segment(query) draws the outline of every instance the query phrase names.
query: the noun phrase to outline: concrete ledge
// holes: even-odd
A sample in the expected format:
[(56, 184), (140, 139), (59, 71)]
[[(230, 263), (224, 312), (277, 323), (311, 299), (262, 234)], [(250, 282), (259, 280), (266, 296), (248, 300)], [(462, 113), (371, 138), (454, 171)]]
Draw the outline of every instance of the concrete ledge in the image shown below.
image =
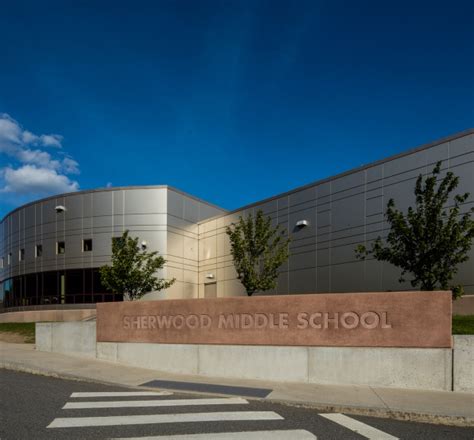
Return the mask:
[(40, 351), (46, 351), (63, 353), (96, 358), (96, 323), (92, 321), (89, 322), (36, 323), (36, 349)]
[(117, 343), (117, 362), (144, 368), (168, 372), (173, 372), (177, 374), (198, 374), (198, 346), (194, 345), (166, 344), (138, 343)]
[(96, 347), (96, 357), (101, 360), (105, 360), (113, 362), (117, 362), (117, 344), (115, 343), (99, 343)]
[(53, 352), (52, 339), (52, 324), (50, 323), (35, 324), (35, 337), (36, 349), (40, 351)]
[(223, 345), (197, 345), (199, 360), (198, 375), (230, 378), (257, 379), (284, 382), (307, 382), (308, 374), (308, 351), (306, 347), (253, 346)]
[(351, 384), (388, 387), (451, 391), (452, 363), (452, 351), (448, 349), (383, 348), (355, 348), (315, 347), (309, 349), (309, 363), (308, 382), (322, 384), (336, 384), (347, 385)]
[(450, 349), (436, 349), (317, 347), (243, 346), (231, 345), (203, 345), (131, 343), (106, 343), (98, 342), (97, 347), (97, 358), (152, 369), (165, 373), (198, 375), (208, 377), (275, 381), (281, 383), (297, 383), (357, 385), (451, 391), (452, 365), (452, 353)]
[(76, 321), (81, 321), (94, 318), (96, 315), (96, 310), (95, 309), (89, 309), (67, 310), (62, 309), (54, 310), (39, 310), (23, 311), (0, 313), (0, 323), (15, 322), (39, 322), (44, 321), (53, 322)]
[(474, 335), (457, 335), (453, 337), (454, 339), (453, 362), (453, 391), (458, 391), (474, 393)]

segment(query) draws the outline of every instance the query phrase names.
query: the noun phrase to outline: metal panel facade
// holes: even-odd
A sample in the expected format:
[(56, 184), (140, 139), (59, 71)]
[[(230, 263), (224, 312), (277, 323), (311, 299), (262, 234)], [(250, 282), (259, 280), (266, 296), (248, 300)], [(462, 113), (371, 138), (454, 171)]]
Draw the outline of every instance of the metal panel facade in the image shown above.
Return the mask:
[[(405, 209), (414, 205), (413, 190), (417, 176), (431, 171), (438, 160), (442, 160), (444, 172), (450, 170), (460, 177), (459, 193), (470, 192), (470, 196), (462, 210), (466, 210), (474, 206), (474, 135), (471, 131), (431, 145), (343, 174), (237, 210), (224, 216), (220, 223), (213, 220), (199, 223), (201, 283), (205, 282), (205, 274), (214, 274), (219, 296), (245, 295), (245, 291), (236, 278), (225, 230), (225, 226), (233, 222), (241, 215), (261, 209), (291, 234), (290, 259), (282, 268), (274, 294), (293, 294), (311, 292), (338, 292), (408, 290), (411, 284), (398, 282), (400, 271), (389, 264), (369, 259), (362, 261), (356, 260), (354, 249), (358, 244), (368, 244), (378, 236), (386, 237), (388, 226), (383, 216), (388, 200), (393, 197), (398, 208)], [(472, 249), (469, 261), (460, 266), (454, 281), (464, 285), (466, 293), (474, 293), (474, 249)], [(215, 240), (226, 251), (215, 259), (212, 249)], [(309, 226), (299, 229), (295, 226), (298, 220), (308, 220)], [(201, 285), (201, 297), (205, 288)]]
[[(110, 263), (112, 237), (120, 236), (127, 228), (132, 236), (138, 236), (148, 249), (159, 251), (169, 262), (162, 275), (166, 277), (176, 277), (177, 281), (167, 295), (197, 297), (197, 221), (203, 219), (202, 212), (205, 205), (207, 214), (215, 216), (226, 211), (166, 187), (161, 187), (119, 188), (79, 192), (49, 198), (18, 208), (4, 218), (1, 224), (0, 243), (0, 257), (4, 258), (3, 266), (0, 270), (0, 279), (7, 306), (94, 302), (113, 299), (102, 287), (96, 271), (100, 266)], [(92, 240), (92, 251), (84, 250), (83, 240)], [(61, 275), (66, 276), (66, 289), (61, 294)], [(176, 246), (175, 235), (181, 244), (181, 251), (175, 252)], [(64, 243), (64, 253), (58, 253), (58, 243)], [(25, 250), (25, 259), (20, 261), (21, 248)], [(195, 222), (183, 219), (184, 215), (191, 216)], [(55, 209), (60, 205), (66, 209), (61, 213)], [(41, 255), (37, 255), (37, 246), (41, 246)], [(155, 298), (155, 294), (148, 294), (149, 298)], [(188, 239), (184, 248), (184, 238)], [(175, 209), (178, 204), (182, 209)], [(188, 212), (184, 213), (185, 204)], [(169, 254), (168, 248), (174, 252)], [(175, 274), (177, 268), (181, 271)]]
[[(177, 279), (175, 284), (165, 292), (147, 294), (145, 299), (205, 297), (205, 284), (213, 282), (218, 297), (246, 294), (236, 277), (225, 227), (240, 217), (261, 209), (292, 236), (289, 261), (281, 267), (277, 288), (268, 294), (295, 294), (299, 293), (404, 290), (412, 286), (398, 283), (399, 270), (388, 264), (372, 260), (356, 261), (354, 249), (357, 244), (368, 244), (378, 236), (387, 236), (387, 226), (383, 214), (389, 199), (394, 198), (398, 207), (404, 209), (414, 204), (413, 189), (417, 175), (430, 172), (437, 161), (442, 159), (444, 171), (450, 170), (460, 177), (458, 192), (470, 192), (471, 196), (462, 208), (466, 210), (474, 205), (474, 131), (471, 130), (394, 157), (312, 184), (230, 212), (167, 186), (114, 188), (66, 194), (37, 201), (12, 211), (0, 222), (0, 256), (4, 264), (0, 269), (1, 292), (20, 292), (8, 306), (112, 300), (104, 292), (97, 274), (97, 268), (110, 262), (112, 237), (119, 236), (126, 228), (150, 249), (159, 251), (168, 262), (161, 276)], [(455, 282), (463, 284), (467, 293), (474, 293), (474, 249), (469, 261), (460, 267)], [(84, 250), (83, 240), (92, 239), (92, 251)], [(61, 291), (61, 275), (66, 277), (65, 293)], [(308, 225), (302, 228), (295, 226), (299, 220), (306, 220)], [(64, 243), (64, 253), (58, 253), (58, 243)], [(59, 205), (66, 207), (64, 212), (56, 212)]]

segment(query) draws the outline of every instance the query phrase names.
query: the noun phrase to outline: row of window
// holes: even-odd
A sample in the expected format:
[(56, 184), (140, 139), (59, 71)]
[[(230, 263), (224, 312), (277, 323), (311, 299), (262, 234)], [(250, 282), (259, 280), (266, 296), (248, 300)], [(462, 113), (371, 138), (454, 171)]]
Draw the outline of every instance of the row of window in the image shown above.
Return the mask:
[(98, 267), (91, 269), (78, 269), (42, 272), (14, 277), (6, 280), (0, 284), (0, 301), (6, 307), (58, 304), (73, 304), (90, 303), (106, 301), (121, 301), (122, 297), (109, 291), (103, 285)]
[[(93, 247), (92, 246), (92, 239), (82, 239), (82, 251), (87, 252), (92, 251)], [(57, 241), (56, 244), (56, 254), (65, 254), (66, 247), (64, 241)], [(43, 248), (42, 244), (35, 245), (35, 258), (42, 257), (43, 253)], [(24, 261), (25, 257), (25, 249), (19, 249), (18, 258), (19, 261)], [(10, 265), (12, 261), (12, 253), (7, 254), (7, 265)], [(3, 257), (1, 257), (0, 262), (0, 268), (4, 268), (5, 262)]]

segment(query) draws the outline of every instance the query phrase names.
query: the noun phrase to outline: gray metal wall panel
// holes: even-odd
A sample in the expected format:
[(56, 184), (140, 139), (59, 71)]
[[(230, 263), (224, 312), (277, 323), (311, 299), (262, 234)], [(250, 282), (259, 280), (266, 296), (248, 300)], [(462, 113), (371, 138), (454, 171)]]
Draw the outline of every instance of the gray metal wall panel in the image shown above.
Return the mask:
[(199, 212), (200, 204), (198, 201), (188, 198), (184, 198), (184, 211), (183, 218), (188, 221), (192, 223), (197, 223), (199, 220)]
[(167, 207), (167, 211), (168, 215), (174, 216), (181, 219), (184, 218), (184, 198), (182, 194), (172, 191), (171, 190), (168, 194)]
[(449, 141), (450, 157), (455, 157), (455, 156), (473, 152), (474, 134), (471, 134), (466, 136), (460, 137), (454, 140)]
[[(390, 265), (371, 260), (360, 262), (356, 260), (354, 249), (357, 244), (364, 243), (368, 244), (378, 236), (386, 237), (388, 230), (388, 225), (383, 216), (389, 199), (394, 198), (398, 208), (405, 210), (414, 204), (413, 190), (417, 176), (431, 171), (437, 160), (444, 160), (443, 167), (452, 171), (460, 177), (461, 183), (457, 192), (471, 192), (471, 197), (463, 208), (464, 212), (474, 204), (474, 135), (469, 135), (447, 142), (443, 142), (394, 159), (385, 161), (325, 182), (297, 190), (286, 195), (258, 203), (225, 216), (222, 228), (240, 215), (244, 216), (249, 212), (255, 213), (260, 208), (288, 230), (293, 240), (290, 246), (291, 257), (288, 264), (282, 266), (276, 293), (332, 292), (392, 290), (412, 288), (409, 283), (399, 283), (400, 270)], [(229, 264), (230, 250), (223, 237), (219, 239), (218, 249), (222, 249), (216, 259), (213, 251), (214, 243), (210, 237), (217, 227), (213, 222), (203, 222), (199, 225), (200, 239), (200, 265), (205, 271), (220, 274), (224, 264)], [(460, 267), (455, 282), (463, 282), (468, 293), (474, 293), (474, 250), (472, 250), (469, 263)], [(235, 294), (241, 294), (241, 286), (227, 277), (222, 281), (219, 276), (217, 292), (224, 292), (226, 296), (233, 293), (228, 289), (235, 289)], [(296, 220), (310, 219), (310, 226), (302, 229), (296, 228)], [(274, 213), (275, 201), (278, 206), (277, 217)], [(226, 288), (219, 287), (221, 280)], [(311, 275), (314, 271), (315, 285)]]
[(140, 214), (163, 213), (167, 213), (167, 188), (159, 188), (157, 189), (130, 189), (124, 190), (124, 195), (125, 203), (124, 210), (126, 214)]

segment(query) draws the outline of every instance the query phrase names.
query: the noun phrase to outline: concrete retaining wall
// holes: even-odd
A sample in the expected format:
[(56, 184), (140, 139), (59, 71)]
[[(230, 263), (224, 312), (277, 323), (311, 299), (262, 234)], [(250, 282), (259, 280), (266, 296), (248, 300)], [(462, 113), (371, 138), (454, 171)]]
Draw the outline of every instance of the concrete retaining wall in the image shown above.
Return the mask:
[(252, 379), (284, 382), (364, 385), (403, 388), (474, 392), (474, 336), (454, 336), (454, 349), (374, 348), (251, 346), (223, 345), (131, 343), (96, 343), (96, 322), (36, 323), (36, 350), (59, 352), (101, 359), (163, 372), (211, 377)]
[(453, 365), (453, 391), (461, 391), (474, 393), (474, 335), (459, 335), (454, 336)]
[(57, 352), (90, 357), (96, 357), (96, 321), (88, 322), (75, 322), (41, 323), (36, 323), (36, 349), (41, 351)]
[(296, 347), (213, 345), (186, 345), (139, 343), (97, 343), (97, 358), (170, 373), (229, 378), (256, 379), (283, 382), (365, 385), (404, 388), (442, 390), (451, 390), (452, 353), (451, 349), (362, 348), (332, 347)]

